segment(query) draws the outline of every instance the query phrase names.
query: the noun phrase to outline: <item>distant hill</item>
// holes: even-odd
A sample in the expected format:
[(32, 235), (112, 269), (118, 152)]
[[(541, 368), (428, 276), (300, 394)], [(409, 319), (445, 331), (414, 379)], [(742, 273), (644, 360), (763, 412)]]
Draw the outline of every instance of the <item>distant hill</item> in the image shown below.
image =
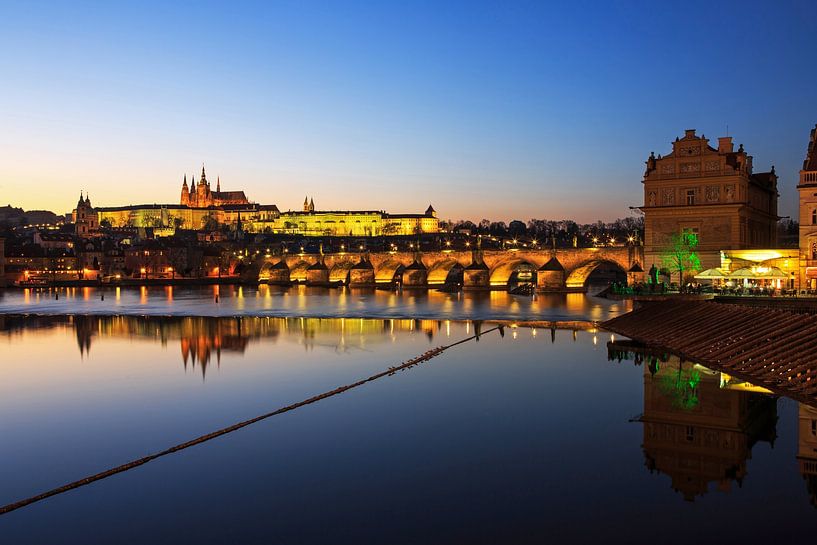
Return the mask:
[(0, 206), (0, 222), (19, 225), (36, 224), (56, 224), (65, 218), (47, 210), (35, 210), (25, 211), (21, 208), (14, 207), (10, 205)]

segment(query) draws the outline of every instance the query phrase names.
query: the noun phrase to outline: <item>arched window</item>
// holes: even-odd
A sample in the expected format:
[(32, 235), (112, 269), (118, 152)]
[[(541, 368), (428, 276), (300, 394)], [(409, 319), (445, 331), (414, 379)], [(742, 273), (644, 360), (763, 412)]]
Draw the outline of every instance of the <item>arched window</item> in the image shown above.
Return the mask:
[(817, 242), (813, 242), (811, 248), (811, 259), (817, 259)]

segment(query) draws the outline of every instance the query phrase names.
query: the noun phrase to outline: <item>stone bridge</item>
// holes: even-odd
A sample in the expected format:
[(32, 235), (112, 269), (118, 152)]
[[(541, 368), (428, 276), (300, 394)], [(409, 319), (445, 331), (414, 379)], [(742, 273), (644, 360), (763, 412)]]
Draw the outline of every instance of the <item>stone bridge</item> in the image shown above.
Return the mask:
[(611, 264), (628, 274), (628, 279), (643, 277), (643, 246), (616, 246), (610, 247), (537, 250), (528, 249), (461, 251), (455, 250), (415, 253), (410, 252), (348, 253), (326, 254), (322, 256), (311, 254), (286, 254), (282, 256), (262, 257), (244, 271), (243, 276), (249, 279), (257, 278), (260, 282), (279, 283), (301, 282), (314, 285), (343, 284), (353, 286), (399, 283), (406, 287), (423, 287), (459, 284), (466, 289), (505, 289), (519, 282), (534, 282), (541, 291), (586, 291), (585, 284), (590, 274), (602, 264)]

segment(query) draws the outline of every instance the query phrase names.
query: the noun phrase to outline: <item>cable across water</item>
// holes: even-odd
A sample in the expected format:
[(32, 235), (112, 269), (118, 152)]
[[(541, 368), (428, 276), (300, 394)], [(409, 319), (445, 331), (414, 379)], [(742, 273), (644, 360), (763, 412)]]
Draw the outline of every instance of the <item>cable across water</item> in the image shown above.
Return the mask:
[(417, 365), (434, 357), (451, 348), (478, 338), (482, 335), (498, 330), (502, 331), (503, 326), (497, 326), (448, 345), (437, 347), (398, 365), (390, 367), (386, 370), (361, 380), (320, 394), (301, 401), (235, 424), (146, 456), (33, 496), (0, 507), (0, 516), (43, 500), (135, 468), (161, 457), (184, 450), (238, 430), (271, 417), (285, 413), (347, 391)]

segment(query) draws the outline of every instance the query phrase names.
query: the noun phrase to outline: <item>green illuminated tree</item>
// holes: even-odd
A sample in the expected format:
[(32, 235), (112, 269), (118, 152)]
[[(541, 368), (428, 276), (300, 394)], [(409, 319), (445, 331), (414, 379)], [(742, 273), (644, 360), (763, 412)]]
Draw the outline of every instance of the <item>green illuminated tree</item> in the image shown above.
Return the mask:
[(698, 242), (698, 238), (697, 234), (687, 231), (681, 233), (672, 235), (668, 245), (661, 251), (661, 257), (663, 265), (673, 272), (679, 272), (679, 283), (683, 285), (684, 271), (700, 270), (701, 264), (700, 260), (696, 253)]

